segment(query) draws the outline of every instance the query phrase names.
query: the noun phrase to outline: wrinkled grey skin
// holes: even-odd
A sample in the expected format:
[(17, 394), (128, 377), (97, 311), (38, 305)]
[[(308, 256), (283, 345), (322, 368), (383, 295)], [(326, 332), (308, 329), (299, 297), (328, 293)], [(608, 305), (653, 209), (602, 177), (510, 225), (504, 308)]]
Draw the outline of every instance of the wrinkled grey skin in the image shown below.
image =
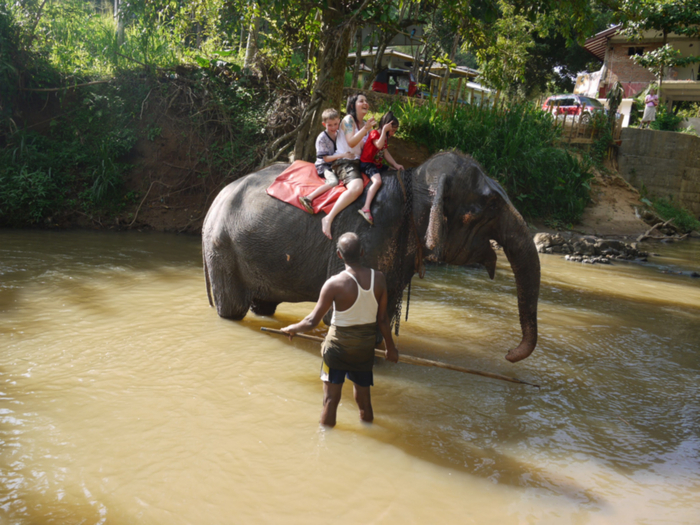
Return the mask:
[[(210, 304), (215, 305), (220, 317), (241, 320), (250, 308), (259, 315), (272, 315), (280, 302), (315, 302), (327, 277), (340, 271), (344, 267), (335, 252), (335, 243), (324, 236), (321, 229), (322, 214), (313, 216), (267, 195), (266, 189), (288, 165), (276, 164), (238, 180), (225, 187), (214, 201), (204, 221), (202, 233), (204, 269)], [(505, 356), (507, 360), (516, 362), (529, 356), (537, 344), (537, 309), (540, 281), (540, 261), (528, 228), (500, 186), (486, 175), (480, 165), (470, 157), (454, 152), (445, 152), (435, 155), (419, 167), (404, 174), (412, 177), (414, 218), (425, 259), (457, 265), (481, 263), (493, 279), (497, 256), (489, 243), (492, 238), (503, 248), (515, 275), (522, 336), (522, 342)], [(394, 171), (383, 175), (383, 185), (371, 206), (376, 226), (371, 227), (357, 212), (365, 198), (360, 197), (336, 218), (331, 228), (334, 240), (351, 230), (359, 235), (365, 251), (363, 264), (386, 273), (389, 293), (389, 317), (393, 316), (395, 301), (402, 292), (399, 274), (392, 279), (390, 270), (400, 256), (400, 272), (406, 280), (415, 272), (415, 242), (403, 256), (396, 254), (404, 197)]]

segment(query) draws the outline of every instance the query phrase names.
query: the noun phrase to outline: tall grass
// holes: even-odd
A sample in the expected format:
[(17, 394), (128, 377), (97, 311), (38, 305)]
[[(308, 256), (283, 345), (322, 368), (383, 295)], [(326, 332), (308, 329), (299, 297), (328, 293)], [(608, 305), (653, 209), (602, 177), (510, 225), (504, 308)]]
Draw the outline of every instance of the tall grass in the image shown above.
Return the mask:
[(659, 215), (664, 220), (668, 220), (673, 219), (673, 224), (683, 232), (700, 231), (700, 221), (696, 218), (686, 209), (678, 203), (671, 199), (659, 198), (653, 200), (653, 206)]
[(400, 133), (405, 137), (428, 147), (431, 153), (447, 149), (456, 149), (468, 154), (481, 163), (489, 174), (500, 182), (522, 214), (530, 218), (545, 218), (566, 224), (574, 223), (579, 220), (590, 197), (591, 163), (585, 158), (579, 159), (554, 144), (561, 130), (552, 126), (551, 116), (529, 105), (512, 104), (499, 108), (480, 107), (476, 105), (460, 105), (455, 111), (430, 104), (419, 105), (410, 103), (406, 105), (395, 105), (392, 109), (401, 122)]

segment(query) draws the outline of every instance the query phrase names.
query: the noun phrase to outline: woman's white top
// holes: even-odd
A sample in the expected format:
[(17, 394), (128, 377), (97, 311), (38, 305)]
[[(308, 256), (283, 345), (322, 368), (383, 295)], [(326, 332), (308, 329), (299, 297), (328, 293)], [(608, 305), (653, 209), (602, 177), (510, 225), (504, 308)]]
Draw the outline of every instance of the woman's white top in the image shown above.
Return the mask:
[(345, 153), (349, 152), (353, 154), (356, 160), (360, 158), (364, 145), (367, 139), (367, 134), (364, 135), (361, 140), (355, 147), (351, 148), (347, 142), (345, 134), (345, 129), (349, 123), (352, 127), (352, 134), (353, 136), (359, 131), (352, 115), (346, 115), (342, 120), (336, 140), (336, 153)]
[(343, 327), (368, 324), (377, 322), (377, 317), (378, 305), (374, 291), (374, 271), (372, 268), (371, 273), (371, 282), (368, 290), (364, 290), (354, 276), (346, 270), (343, 272), (348, 274), (355, 282), (358, 288), (358, 295), (353, 305), (348, 309), (340, 312), (334, 307), (331, 324), (336, 326)]

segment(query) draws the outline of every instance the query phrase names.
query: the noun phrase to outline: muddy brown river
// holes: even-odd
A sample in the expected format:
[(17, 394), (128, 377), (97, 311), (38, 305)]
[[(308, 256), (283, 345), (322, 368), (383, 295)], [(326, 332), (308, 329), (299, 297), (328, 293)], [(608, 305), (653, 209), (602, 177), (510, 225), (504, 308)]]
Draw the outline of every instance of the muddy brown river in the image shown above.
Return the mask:
[(584, 265), (543, 254), (539, 345), (530, 358), (513, 366), (503, 356), (520, 338), (513, 276), (501, 251), (495, 282), (481, 269), (430, 267), (424, 280), (414, 279), (408, 322), (402, 322), (398, 349), (408, 354), (517, 377), (543, 386), (538, 389), (444, 370), (381, 362), (375, 369), (374, 424), (361, 424), (347, 385), (334, 430), (324, 431), (318, 425), (321, 403), (319, 344), (260, 333), (260, 326), (279, 328), (308, 314), (312, 304), (282, 304), (273, 318), (249, 315), (241, 322), (222, 321), (208, 304), (202, 275), (200, 240), (194, 237), (131, 233), (0, 231), (0, 523), (7, 524), (593, 524), (696, 524), (700, 522), (700, 280), (687, 275), (700, 269), (700, 242), (653, 246), (649, 264)]

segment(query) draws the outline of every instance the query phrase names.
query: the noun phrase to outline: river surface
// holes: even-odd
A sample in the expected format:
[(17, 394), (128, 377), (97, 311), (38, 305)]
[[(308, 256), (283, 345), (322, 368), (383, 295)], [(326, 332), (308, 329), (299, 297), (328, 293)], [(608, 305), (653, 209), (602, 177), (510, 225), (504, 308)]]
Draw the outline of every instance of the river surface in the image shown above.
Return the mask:
[(429, 267), (425, 280), (414, 279), (408, 322), (402, 322), (398, 346), (404, 353), (512, 376), (542, 385), (540, 389), (438, 369), (382, 362), (375, 367), (374, 424), (362, 424), (347, 384), (335, 430), (320, 429), (321, 390), (319, 344), (259, 332), (260, 326), (281, 327), (308, 314), (313, 304), (282, 304), (273, 318), (248, 315), (241, 323), (221, 320), (207, 302), (202, 272), (200, 240), (194, 237), (131, 233), (0, 231), (0, 523), (7, 524), (612, 524), (700, 524), (700, 280), (686, 275), (700, 267), (700, 244), (654, 245), (650, 264), (583, 265), (543, 254), (539, 345), (530, 358), (513, 366), (503, 355), (520, 340), (514, 280), (502, 251), (494, 282), (480, 269)]

